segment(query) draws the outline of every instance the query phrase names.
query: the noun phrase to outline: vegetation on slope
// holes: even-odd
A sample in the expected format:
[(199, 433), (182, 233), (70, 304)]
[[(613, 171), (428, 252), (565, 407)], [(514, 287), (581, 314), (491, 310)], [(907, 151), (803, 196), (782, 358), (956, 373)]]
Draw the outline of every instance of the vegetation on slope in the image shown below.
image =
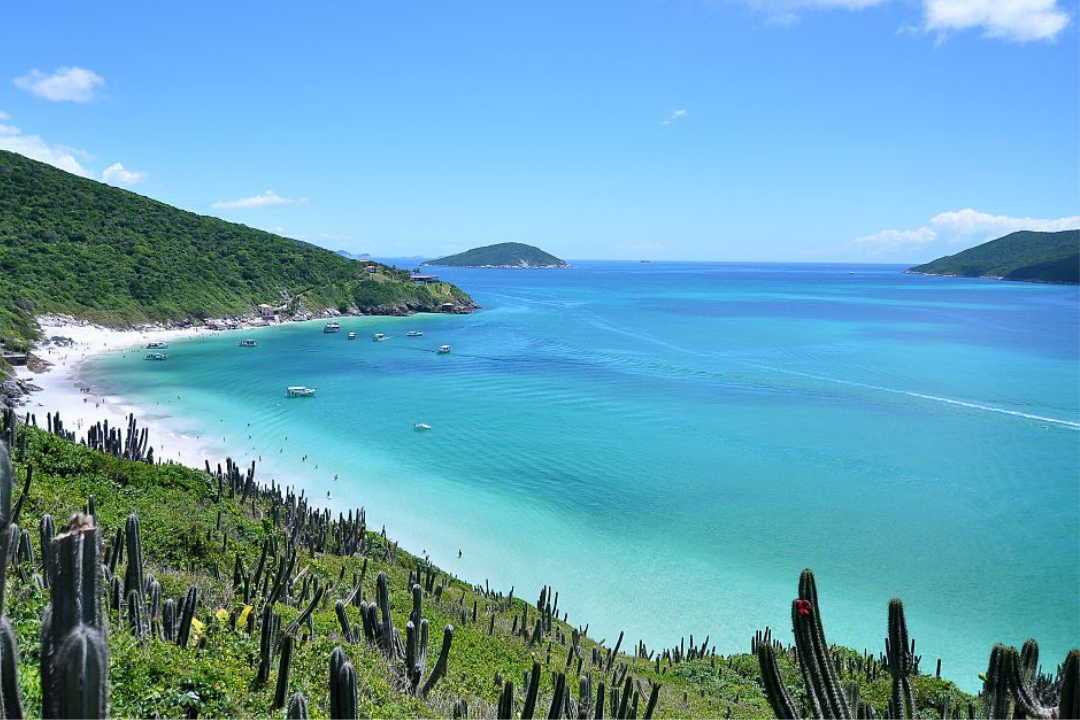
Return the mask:
[(407, 311), (436, 311), (443, 302), (471, 308), (469, 296), (449, 283), (420, 286), (409, 282), (407, 272), (383, 266), (370, 274), (362, 264), (313, 245), (185, 211), (118, 188), (82, 178), (10, 152), (0, 151), (0, 345), (21, 350), (34, 335), (33, 315), (52, 312), (69, 314), (103, 324), (126, 325), (138, 322), (213, 318), (252, 314), (259, 303), (280, 306), (291, 300), (290, 310), (304, 306), (315, 313), (329, 307), (344, 312), (386, 312), (391, 305)]
[(481, 267), (517, 267), (532, 268), (565, 267), (566, 262), (533, 246), (510, 242), (476, 248), (457, 254), (425, 262), (424, 265)]
[(908, 272), (919, 274), (995, 278), (1056, 283), (1080, 283), (1080, 229), (1056, 232), (1018, 231), (956, 254), (938, 259), (926, 264), (910, 268)]
[[(598, 697), (608, 717), (648, 716), (649, 701), (658, 687), (654, 717), (768, 717), (772, 712), (754, 654), (717, 655), (708, 638), (657, 650), (626, 640), (594, 642), (559, 609), (557, 593), (541, 588), (539, 601), (528, 602), (484, 584), (472, 586), (399, 549), (385, 534), (367, 531), (360, 512), (333, 519), (281, 487), (264, 487), (232, 465), (214, 473), (121, 459), (25, 425), (16, 439), (16, 472), (2, 493), (9, 501), (34, 470), (18, 521), (23, 528), (10, 566), (6, 606), (20, 653), (18, 693), (28, 716), (35, 716), (50, 692), (38, 670), (43, 651), (42, 616), (50, 594), (44, 548), (56, 555), (59, 540), (44, 532), (47, 514), (56, 518), (56, 536), (71, 513), (90, 511), (104, 541), (102, 580), (107, 590), (109, 705), (113, 717), (282, 717), (274, 701), (301, 691), (313, 718), (332, 713), (329, 660), (340, 646), (355, 670), (357, 715), (338, 712), (341, 717), (445, 717), (465, 712), (472, 717), (529, 717), (528, 680), (538, 678), (533, 707), (536, 716), (595, 718)], [(444, 625), (453, 627), (445, 675), (426, 693), (414, 687), (409, 664), (366, 630), (363, 616), (369, 609), (378, 622), (379, 576), (385, 577), (390, 621), (404, 638), (414, 606), (432, 631), (423, 677), (429, 678), (444, 645)], [(829, 647), (837, 677), (884, 717), (892, 683), (883, 658)], [(943, 679), (919, 674), (916, 664), (909, 676), (916, 705), (939, 716), (943, 707), (965, 708), (972, 699)], [(146, 436), (113, 432), (98, 435), (91, 443), (122, 456), (143, 457)], [(792, 684), (799, 674), (793, 648), (758, 639), (755, 649), (772, 653), (776, 675)], [(187, 624), (190, 637), (180, 642), (171, 620), (193, 587), (198, 598)], [(786, 691), (794, 707), (812, 708), (810, 687)], [(646, 596), (661, 612), (666, 588)], [(64, 435), (60, 422), (50, 417), (51, 429)]]

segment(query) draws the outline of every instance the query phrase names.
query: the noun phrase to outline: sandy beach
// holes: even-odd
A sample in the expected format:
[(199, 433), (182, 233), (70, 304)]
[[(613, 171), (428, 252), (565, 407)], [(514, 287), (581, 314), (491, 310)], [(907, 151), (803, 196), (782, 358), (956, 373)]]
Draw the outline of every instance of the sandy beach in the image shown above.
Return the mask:
[(149, 342), (163, 342), (215, 335), (224, 331), (200, 327), (173, 329), (151, 327), (123, 330), (99, 326), (61, 316), (46, 316), (37, 318), (43, 335), (33, 353), (50, 365), (42, 371), (35, 372), (24, 366), (15, 368), (17, 377), (39, 388), (30, 394), (18, 409), (20, 415), (35, 413), (39, 427), (47, 427), (46, 414), (58, 412), (66, 430), (74, 430), (78, 439), (85, 439), (86, 429), (94, 423), (107, 420), (110, 425), (125, 426), (129, 414), (134, 413), (139, 425), (149, 429), (149, 438), (156, 459), (176, 461), (192, 467), (202, 467), (207, 458), (213, 463), (220, 461), (219, 452), (210, 453), (195, 437), (174, 433), (163, 423), (157, 422), (141, 408), (123, 403), (120, 398), (103, 394), (82, 380), (81, 372), (88, 361), (102, 354), (145, 349)]

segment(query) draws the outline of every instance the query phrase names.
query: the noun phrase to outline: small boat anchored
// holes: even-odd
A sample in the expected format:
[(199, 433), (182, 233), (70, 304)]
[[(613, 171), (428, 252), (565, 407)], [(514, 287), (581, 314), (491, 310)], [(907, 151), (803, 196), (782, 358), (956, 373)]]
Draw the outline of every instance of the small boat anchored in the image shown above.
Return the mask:
[(406, 337), (421, 337), (423, 334), (423, 332), (414, 330), (411, 330), (406, 333)]
[(151, 352), (146, 354), (145, 359), (155, 361), (162, 361), (167, 360), (168, 356), (166, 353), (160, 352)]
[(451, 345), (445, 344), (439, 347), (436, 354), (449, 354), (451, 351)]
[(357, 337), (357, 333), (353, 331), (350, 331), (347, 336), (348, 340), (355, 340)]
[(340, 332), (341, 328), (340, 323), (336, 322), (328, 322), (324, 327), (323, 333), (335, 333)]
[(376, 333), (372, 336), (373, 341), (378, 342), (384, 341), (390, 337), (383, 333)]
[(161, 341), (155, 341), (147, 343), (147, 349), (155, 349), (159, 350), (168, 348), (168, 343)]
[(241, 339), (238, 343), (239, 347), (257, 347), (258, 344), (256, 340), (252, 339)]
[(432, 426), (426, 423), (414, 423), (414, 429), (420, 431), (424, 431), (431, 430)]
[(311, 397), (315, 395), (317, 389), (316, 387), (296, 386), (291, 386), (286, 389), (285, 395), (290, 398), (297, 397)]

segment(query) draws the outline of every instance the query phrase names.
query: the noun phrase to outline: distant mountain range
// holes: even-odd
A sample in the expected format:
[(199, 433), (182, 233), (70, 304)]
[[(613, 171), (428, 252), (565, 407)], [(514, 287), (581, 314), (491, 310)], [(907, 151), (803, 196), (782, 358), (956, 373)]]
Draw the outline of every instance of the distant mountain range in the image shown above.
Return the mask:
[(937, 259), (929, 263), (910, 268), (907, 272), (930, 275), (995, 278), (999, 279), (1055, 283), (1080, 283), (1080, 229), (1054, 232), (1018, 231), (956, 254)]
[(536, 247), (520, 243), (508, 242), (475, 248), (461, 253), (424, 262), (422, 265), (472, 267), (529, 268), (545, 268), (568, 267), (566, 262)]
[(419, 285), (411, 282), (407, 271), (382, 265), (369, 268), (324, 248), (214, 218), (190, 213), (122, 189), (79, 177), (11, 152), (0, 151), (0, 347), (21, 350), (36, 336), (35, 314), (62, 313), (110, 326), (150, 321), (194, 320), (254, 314), (259, 303), (283, 308), (282, 315), (320, 314), (328, 309), (340, 313), (399, 314), (415, 311), (437, 311), (447, 303), (461, 310), (473, 307), (469, 296), (450, 283)]
[(340, 256), (353, 260), (367, 260), (371, 257), (368, 253), (355, 254), (342, 250), (336, 250), (335, 252)]

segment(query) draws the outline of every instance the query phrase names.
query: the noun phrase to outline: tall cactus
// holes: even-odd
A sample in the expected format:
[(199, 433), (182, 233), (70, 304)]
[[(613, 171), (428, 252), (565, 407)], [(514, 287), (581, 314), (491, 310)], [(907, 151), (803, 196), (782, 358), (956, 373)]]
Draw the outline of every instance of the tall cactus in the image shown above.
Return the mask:
[(51, 542), (55, 534), (55, 527), (53, 518), (50, 514), (45, 514), (40, 518), (39, 525), (39, 542), (41, 550), (42, 565), (44, 569), (43, 573), (44, 587), (49, 588), (49, 578), (50, 556)]
[(330, 665), (330, 717), (335, 720), (357, 720), (357, 690), (355, 669), (341, 649), (336, 647), (331, 654)]
[[(14, 514), (11, 509), (11, 504), (15, 481), (15, 473), (9, 457), (6, 444), (0, 440), (0, 712), (6, 718), (23, 718), (23, 711), (20, 696), (17, 672), (18, 668), (18, 653), (14, 631), (8, 619), (3, 614), (6, 585), (6, 575), (11, 542), (14, 528)], [(10, 417), (12, 438), (14, 433), (14, 412)]]
[(308, 720), (308, 704), (304, 695), (300, 692), (295, 692), (290, 700), (287, 708), (286, 717), (290, 720)]
[(1061, 677), (1062, 682), (1059, 700), (1058, 717), (1063, 720), (1067, 718), (1074, 719), (1080, 719), (1080, 650), (1072, 649), (1068, 654), (1062, 666)]
[(145, 587), (143, 573), (143, 562), (140, 533), (140, 525), (138, 515), (133, 513), (127, 517), (125, 532), (125, 543), (128, 563), (125, 575), (124, 590), (125, 597), (130, 595), (133, 591), (137, 593), (140, 602), (145, 603)]
[(284, 706), (288, 689), (295, 638), (291, 633), (286, 633), (282, 639), (280, 650), (280, 661), (272, 709), (277, 709)]
[(100, 532), (86, 515), (75, 515), (67, 531), (53, 539), (50, 557), (50, 603), (44, 612), (41, 648), (41, 683), (43, 699), (42, 714), (44, 718), (102, 718), (106, 716), (108, 688), (108, 650), (105, 619), (101, 602), (102, 597), (100, 556), (101, 544)]
[(813, 716), (827, 718), (851, 718), (851, 713), (835, 669), (824, 633), (814, 576), (810, 569), (804, 569), (799, 580), (799, 599), (792, 603), (792, 623), (800, 660), (800, 665), (810, 701)]
[(886, 641), (887, 668), (892, 678), (892, 693), (890, 703), (890, 718), (914, 719), (916, 715), (914, 694), (910, 679), (914, 666), (914, 642), (909, 643), (908, 633), (902, 600), (894, 598), (890, 601), (888, 625), (889, 635)]
[(779, 720), (795, 720), (799, 717), (794, 702), (781, 677), (775, 656), (775, 651), (770, 642), (758, 642), (757, 647), (757, 655), (766, 697), (776, 715)]

